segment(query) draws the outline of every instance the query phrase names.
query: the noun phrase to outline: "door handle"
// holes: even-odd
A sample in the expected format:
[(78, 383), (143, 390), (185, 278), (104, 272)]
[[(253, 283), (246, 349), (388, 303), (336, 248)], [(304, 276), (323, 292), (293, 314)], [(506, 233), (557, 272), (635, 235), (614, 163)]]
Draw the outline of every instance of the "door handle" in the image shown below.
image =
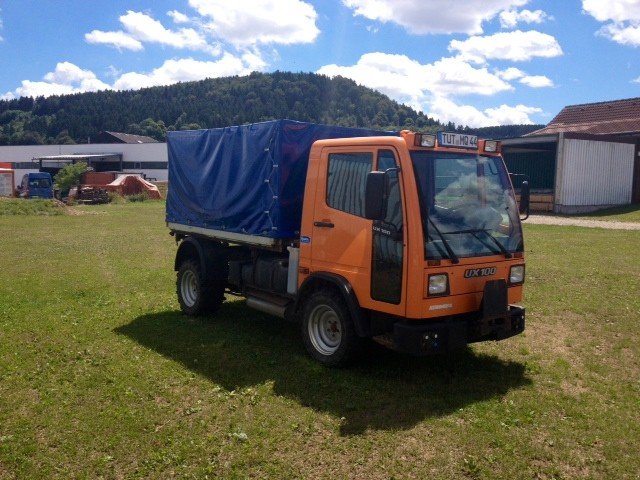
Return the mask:
[(321, 221), (316, 221), (315, 223), (314, 221), (314, 226), (324, 228), (334, 228), (335, 224), (331, 222)]

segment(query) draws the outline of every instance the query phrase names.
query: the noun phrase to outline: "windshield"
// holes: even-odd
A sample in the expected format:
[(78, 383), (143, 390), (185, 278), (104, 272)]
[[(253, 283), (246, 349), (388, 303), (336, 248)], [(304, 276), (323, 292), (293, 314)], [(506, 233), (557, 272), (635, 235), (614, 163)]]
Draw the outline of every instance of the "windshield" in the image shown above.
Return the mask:
[(425, 239), (425, 257), (430, 260), (448, 258), (457, 261), (457, 257), (464, 257), (503, 254), (509, 257), (511, 253), (523, 251), (521, 227), (515, 200), (504, 164), (500, 158), (458, 153), (424, 152), (412, 152), (412, 159), (420, 198)]
[(29, 187), (32, 188), (48, 188), (52, 185), (51, 184), (50, 180), (47, 178), (31, 178), (29, 182)]

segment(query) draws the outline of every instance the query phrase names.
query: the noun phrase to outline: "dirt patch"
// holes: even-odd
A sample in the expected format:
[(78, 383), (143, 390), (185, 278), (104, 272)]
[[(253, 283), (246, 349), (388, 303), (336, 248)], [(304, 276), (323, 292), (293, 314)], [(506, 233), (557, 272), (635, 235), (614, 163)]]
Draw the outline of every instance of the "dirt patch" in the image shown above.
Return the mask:
[(584, 341), (585, 337), (581, 334), (585, 321), (583, 316), (570, 312), (565, 312), (556, 316), (548, 316), (541, 321), (537, 321), (526, 330), (526, 335), (531, 339), (531, 343), (537, 345), (538, 352), (543, 358), (543, 362), (553, 362), (559, 360), (564, 360), (575, 370), (580, 370), (584, 368), (584, 359), (581, 352), (584, 347)]

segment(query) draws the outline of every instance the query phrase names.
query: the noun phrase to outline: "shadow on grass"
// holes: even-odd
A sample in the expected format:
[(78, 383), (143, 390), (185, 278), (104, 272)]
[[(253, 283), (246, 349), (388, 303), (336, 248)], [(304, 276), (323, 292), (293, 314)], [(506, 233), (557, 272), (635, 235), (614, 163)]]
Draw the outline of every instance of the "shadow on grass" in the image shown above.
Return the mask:
[(633, 205), (628, 205), (617, 207), (609, 208), (592, 212), (584, 213), (576, 216), (591, 217), (603, 217), (619, 215), (625, 214), (640, 213), (640, 205), (635, 204)]
[(341, 435), (361, 434), (368, 428), (385, 430), (410, 428), (426, 418), (445, 415), (471, 404), (506, 394), (509, 390), (530, 384), (522, 364), (505, 361), (493, 356), (476, 354), (470, 348), (459, 352), (455, 356), (419, 358), (402, 355), (373, 345), (358, 363), (347, 369), (328, 369), (316, 363), (307, 356), (301, 341), (298, 327), (281, 320), (258, 313), (245, 307), (244, 302), (232, 302), (224, 305), (215, 319), (191, 320), (174, 310), (140, 316), (116, 331), (205, 377), (228, 390), (255, 386), (272, 381), (274, 393), (295, 400), (304, 406), (342, 418)]

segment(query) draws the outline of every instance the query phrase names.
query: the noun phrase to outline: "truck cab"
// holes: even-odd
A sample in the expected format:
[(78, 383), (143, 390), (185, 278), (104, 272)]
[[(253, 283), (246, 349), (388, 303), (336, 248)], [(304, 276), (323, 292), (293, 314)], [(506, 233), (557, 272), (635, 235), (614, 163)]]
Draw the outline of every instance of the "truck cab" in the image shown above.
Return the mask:
[(44, 172), (36, 172), (32, 173), (28, 173), (23, 176), (20, 186), (18, 187), (19, 193), (19, 197), (24, 198), (40, 198), (49, 199), (53, 198), (53, 184), (51, 174)]
[[(476, 341), (505, 339), (524, 330), (524, 309), (520, 307), (524, 277), (524, 259), (522, 230), (512, 186), (496, 142), (479, 142), (473, 137), (456, 134), (432, 136), (403, 132), (401, 137), (331, 140), (317, 141), (311, 151), (301, 233), (299, 282), (301, 286), (320, 273), (343, 279), (357, 301), (358, 308), (367, 312), (366, 335), (381, 336), (395, 348), (418, 354), (444, 352)], [(324, 351), (331, 351), (330, 342), (325, 342)]]
[[(218, 310), (227, 293), (244, 296), (249, 307), (298, 323), (308, 354), (328, 367), (342, 365), (356, 357), (364, 341), (371, 339), (398, 351), (418, 355), (447, 353), (477, 341), (502, 340), (525, 331), (525, 309), (521, 306), (525, 271), (523, 234), (513, 187), (500, 153), (500, 142), (479, 140), (474, 136), (455, 133), (424, 134), (404, 130), (396, 135), (321, 139), (310, 144), (300, 195), (299, 231), (285, 239), (252, 234), (204, 223), (195, 226), (196, 214), (179, 224), (176, 220), (190, 204), (171, 191), (173, 179), (170, 171), (167, 224), (179, 245), (175, 262), (177, 295), (182, 311), (190, 316)], [(265, 183), (274, 191), (273, 200), (282, 196), (275, 188), (273, 169)], [(203, 143), (199, 136), (192, 147), (195, 152)], [(187, 158), (195, 165), (194, 155)], [(185, 188), (182, 197), (192, 191)], [(213, 171), (209, 162), (205, 170)]]

